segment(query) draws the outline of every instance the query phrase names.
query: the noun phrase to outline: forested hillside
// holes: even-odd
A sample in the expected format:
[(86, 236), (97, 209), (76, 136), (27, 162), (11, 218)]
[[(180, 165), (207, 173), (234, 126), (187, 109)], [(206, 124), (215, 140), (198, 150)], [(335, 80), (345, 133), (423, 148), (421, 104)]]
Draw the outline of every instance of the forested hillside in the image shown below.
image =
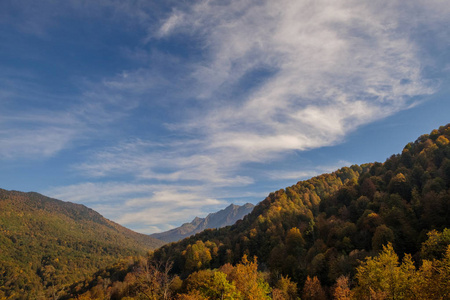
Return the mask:
[(138, 234), (104, 218), (96, 212), (82, 205), (70, 203), (46, 197), (36, 193), (25, 193), (0, 189), (0, 299), (5, 296), (9, 299), (47, 299), (53, 297), (57, 298), (58, 292), (62, 287), (93, 274), (97, 270), (113, 263), (122, 257), (137, 255), (144, 255), (149, 250), (161, 246), (163, 242), (142, 234)]
[[(180, 242), (167, 245), (155, 251), (149, 258), (149, 263), (137, 269), (154, 275), (150, 285), (141, 284), (139, 289), (125, 291), (128, 283), (125, 279), (115, 295), (142, 295), (146, 293), (160, 299), (178, 294), (179, 299), (215, 299), (220, 296), (225, 299), (296, 299), (297, 295), (304, 299), (349, 299), (353, 297), (360, 299), (407, 299), (416, 292), (418, 299), (448, 299), (447, 286), (450, 271), (450, 231), (445, 228), (450, 228), (450, 124), (419, 137), (416, 141), (406, 145), (401, 154), (393, 155), (383, 163), (373, 163), (357, 166), (345, 167), (330, 174), (325, 174), (272, 193), (241, 221), (230, 227), (208, 230)], [(435, 286), (424, 289), (434, 281)], [(143, 273), (133, 272), (133, 277)]]
[[(302, 284), (308, 275), (317, 275), (323, 284), (331, 285), (342, 274), (353, 274), (357, 261), (373, 252), (379, 251), (386, 242), (391, 241), (397, 253), (411, 253), (417, 255), (421, 244), (427, 237), (427, 232), (433, 229), (441, 230), (450, 226), (450, 126), (448, 125), (420, 137), (416, 141), (405, 146), (401, 154), (391, 156), (386, 162), (347, 167), (330, 174), (325, 174), (272, 193), (263, 201), (241, 222), (230, 228), (208, 231), (176, 244), (167, 245), (157, 251), (154, 256), (162, 260), (172, 258), (175, 262), (174, 271), (184, 274), (206, 267), (218, 267), (228, 262), (237, 263), (244, 254), (254, 256), (270, 270), (273, 276), (286, 275)], [(199, 263), (197, 255), (191, 255), (195, 244), (202, 251), (211, 252), (211, 259)]]

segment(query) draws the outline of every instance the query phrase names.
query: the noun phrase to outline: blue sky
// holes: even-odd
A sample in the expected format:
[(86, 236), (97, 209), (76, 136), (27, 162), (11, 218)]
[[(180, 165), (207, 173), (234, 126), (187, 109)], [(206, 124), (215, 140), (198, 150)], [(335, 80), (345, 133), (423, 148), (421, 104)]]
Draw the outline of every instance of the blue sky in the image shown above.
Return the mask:
[(343, 166), (384, 160), (420, 135), (449, 122), (450, 7), (446, 1), (318, 1), (112, 1), (23, 1), (3, 0), (0, 6), (0, 187), (8, 190), (35, 191), (63, 200), (85, 204), (118, 223), (140, 232), (149, 233), (166, 230), (234, 203), (259, 202), (270, 192)]

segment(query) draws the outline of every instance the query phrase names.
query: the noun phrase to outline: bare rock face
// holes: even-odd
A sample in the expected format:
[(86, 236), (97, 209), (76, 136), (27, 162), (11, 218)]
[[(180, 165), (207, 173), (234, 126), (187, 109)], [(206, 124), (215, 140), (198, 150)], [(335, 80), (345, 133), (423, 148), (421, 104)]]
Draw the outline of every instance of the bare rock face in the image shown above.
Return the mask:
[(241, 206), (232, 204), (226, 208), (217, 212), (208, 214), (206, 218), (195, 217), (190, 223), (185, 223), (179, 227), (170, 230), (165, 232), (152, 234), (151, 237), (168, 242), (175, 242), (200, 232), (206, 229), (219, 228), (232, 225), (249, 213), (253, 210), (254, 206), (253, 204), (248, 203)]

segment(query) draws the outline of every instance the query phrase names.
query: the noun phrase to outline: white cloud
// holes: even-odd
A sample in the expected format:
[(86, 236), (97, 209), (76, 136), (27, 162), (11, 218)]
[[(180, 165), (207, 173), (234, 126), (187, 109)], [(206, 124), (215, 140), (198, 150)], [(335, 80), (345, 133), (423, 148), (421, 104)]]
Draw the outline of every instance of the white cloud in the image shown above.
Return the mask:
[(398, 7), (392, 6), (393, 11), (380, 9), (375, 5), (363, 4), (356, 1), (300, 1), (264, 2), (257, 5), (250, 1), (232, 1), (225, 4), (219, 1), (202, 1), (183, 13), (177, 11), (162, 24), (161, 30), (168, 38), (173, 32), (190, 34), (201, 38), (207, 50), (207, 60), (199, 62), (192, 76), (197, 79), (197, 98), (211, 100), (221, 97), (223, 90), (262, 68), (272, 70), (272, 74), (266, 78), (247, 95), (222, 105), (218, 104), (203, 118), (193, 118), (189, 123), (178, 126), (205, 133), (209, 148), (229, 148), (241, 162), (258, 161), (289, 150), (305, 150), (338, 143), (349, 132), (361, 125), (390, 115), (411, 105), (413, 97), (433, 93), (434, 86), (422, 78), (422, 69), (418, 46), (410, 38), (407, 28), (401, 28), (397, 17), (403, 13)]
[(171, 33), (173, 29), (177, 27), (186, 21), (184, 19), (185, 15), (177, 10), (175, 10), (159, 29), (158, 36), (163, 37)]

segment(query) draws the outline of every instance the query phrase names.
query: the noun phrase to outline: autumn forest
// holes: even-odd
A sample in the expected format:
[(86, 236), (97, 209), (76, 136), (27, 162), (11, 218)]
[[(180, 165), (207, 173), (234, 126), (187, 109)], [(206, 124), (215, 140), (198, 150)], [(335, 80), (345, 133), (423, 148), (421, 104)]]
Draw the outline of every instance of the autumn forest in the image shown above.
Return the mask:
[[(64, 205), (39, 195), (2, 191), (0, 199), (1, 212), (0, 229), (3, 233), (0, 240), (0, 299), (305, 299), (450, 299), (450, 173), (450, 123), (422, 136), (405, 146), (400, 154), (391, 155), (384, 163), (376, 162), (342, 168), (330, 174), (324, 174), (271, 193), (254, 208), (252, 212), (234, 225), (218, 229), (209, 229), (180, 241), (163, 245), (127, 230), (86, 208)], [(18, 218), (20, 210), (33, 217), (24, 226)], [(56, 212), (53, 217), (42, 217), (47, 213)]]

